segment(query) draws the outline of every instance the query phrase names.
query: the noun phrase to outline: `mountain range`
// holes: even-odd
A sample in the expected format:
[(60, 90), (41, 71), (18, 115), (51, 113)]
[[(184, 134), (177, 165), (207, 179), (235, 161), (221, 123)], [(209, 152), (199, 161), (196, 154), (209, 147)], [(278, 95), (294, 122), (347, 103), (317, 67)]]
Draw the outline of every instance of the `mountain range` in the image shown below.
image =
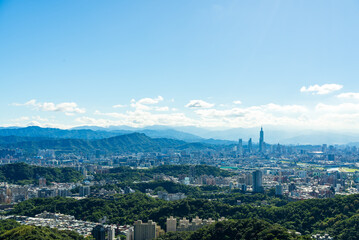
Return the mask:
[[(35, 126), (21, 128), (17, 127), (5, 128), (0, 128), (0, 136), (6, 136), (10, 137), (5, 141), (18, 142), (23, 140), (14, 138), (19, 137), (40, 138), (37, 140), (54, 139), (79, 139), (90, 140), (108, 138), (131, 133), (143, 133), (152, 138), (164, 138), (180, 140), (191, 143), (198, 142), (206, 144), (225, 145), (235, 144), (239, 139), (243, 139), (244, 146), (251, 137), (254, 144), (258, 142), (259, 128), (244, 128), (222, 129), (208, 129), (193, 127), (180, 127), (154, 126), (143, 128), (134, 128), (126, 126), (111, 126), (107, 128), (92, 126), (84, 126), (71, 129), (43, 128)], [(330, 131), (296, 130), (283, 130), (267, 125), (264, 129), (265, 142), (272, 144), (289, 144), (298, 145), (309, 144), (313, 145), (324, 144), (347, 144), (356, 145), (359, 141), (359, 134), (353, 133), (342, 133), (334, 130)], [(2, 138), (0, 142), (5, 140)]]
[(142, 133), (152, 138), (162, 138), (175, 139), (184, 141), (192, 143), (197, 142), (212, 144), (226, 144), (226, 145), (235, 143), (234, 141), (213, 139), (208, 139), (197, 136), (196, 135), (173, 129), (166, 128), (156, 129), (147, 129), (149, 128), (140, 129), (125, 127), (121, 129), (117, 127), (108, 128), (94, 127), (82, 127), (70, 129), (47, 128), (43, 128), (36, 126), (30, 126), (23, 128), (0, 128), (0, 136), (6, 136), (29, 137), (52, 139), (84, 139), (88, 140), (108, 138), (127, 134), (136, 133)]
[(61, 152), (70, 152), (93, 153), (99, 150), (104, 153), (126, 153), (149, 152), (158, 152), (164, 149), (175, 149), (179, 150), (186, 149), (199, 149), (212, 148), (215, 146), (201, 143), (189, 143), (179, 140), (163, 138), (151, 138), (142, 133), (131, 133), (108, 138), (98, 139), (82, 139), (48, 138), (48, 139), (24, 137), (24, 141), (20, 141), (21, 137), (15, 137), (15, 141), (7, 142), (3, 139), (10, 138), (7, 136), (0, 136), (0, 147), (7, 148), (18, 148), (26, 150), (27, 153), (36, 153), (40, 149), (52, 149)]

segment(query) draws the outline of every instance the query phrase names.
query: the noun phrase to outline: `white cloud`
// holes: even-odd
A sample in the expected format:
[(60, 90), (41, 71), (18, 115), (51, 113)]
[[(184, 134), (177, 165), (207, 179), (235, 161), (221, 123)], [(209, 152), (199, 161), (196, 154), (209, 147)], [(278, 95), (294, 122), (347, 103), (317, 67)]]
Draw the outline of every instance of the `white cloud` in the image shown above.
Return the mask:
[(300, 90), (300, 92), (312, 92), (312, 94), (316, 94), (321, 95), (332, 93), (332, 92), (337, 91), (343, 88), (343, 85), (335, 84), (327, 84), (321, 85), (321, 86), (316, 84), (308, 87), (303, 86)]
[(54, 118), (50, 117), (52, 119), (47, 118), (44, 118), (40, 116), (35, 116), (27, 117), (29, 116), (24, 116), (14, 119), (9, 119), (10, 123), (8, 124), (2, 125), (5, 127), (15, 126), (19, 127), (36, 126), (43, 127), (56, 128), (60, 128), (64, 129), (73, 127), (74, 126), (70, 126), (60, 123), (56, 123), (56, 119), (53, 119)]
[(185, 106), (185, 107), (190, 108), (210, 108), (214, 106), (214, 104), (209, 103), (202, 100), (192, 100), (186, 105)]
[(290, 115), (291, 114), (302, 113), (307, 112), (307, 108), (303, 106), (299, 105), (280, 105), (271, 103), (265, 105), (246, 107), (248, 108), (234, 108), (222, 110), (214, 109), (199, 109), (195, 111), (196, 114), (207, 117), (243, 117), (249, 114), (250, 115), (254, 113), (262, 115), (262, 114), (266, 113)]
[(187, 117), (182, 113), (157, 113), (133, 111), (129, 111), (124, 114), (104, 113), (97, 112), (97, 115), (100, 115), (113, 117), (113, 119), (97, 118), (93, 118), (85, 116), (76, 119), (75, 121), (86, 125), (101, 126), (105, 127), (112, 126), (124, 125), (134, 127), (142, 127), (155, 125), (178, 126), (191, 126), (196, 125), (196, 121)]
[(116, 105), (114, 105), (113, 108), (121, 108), (128, 107), (126, 105), (118, 104)]
[[(263, 125), (279, 126), (285, 128), (292, 127), (310, 129), (355, 129), (359, 131), (357, 124), (359, 121), (359, 102), (343, 102), (337, 99), (355, 99), (357, 95), (354, 93), (344, 93), (338, 95), (336, 99), (338, 103), (333, 105), (326, 102), (317, 103), (312, 106), (307, 106), (296, 104), (289, 104), (285, 105), (273, 103), (249, 106), (237, 105), (233, 105), (234, 102), (225, 103), (222, 105), (211, 103), (201, 100), (190, 100), (186, 106), (178, 109), (168, 101), (169, 106), (161, 106), (164, 99), (160, 96), (153, 98), (143, 98), (138, 100), (132, 99), (128, 108), (121, 108), (117, 109), (112, 112), (103, 112), (99, 110), (85, 115), (80, 116), (75, 119), (75, 126), (81, 125), (106, 126), (113, 126), (125, 125), (135, 127), (142, 127), (155, 125), (174, 126), (194, 126), (201, 127), (234, 128), (241, 127), (245, 128)], [(40, 103), (35, 100), (31, 100), (23, 104), (13, 104), (20, 106), (29, 106), (37, 110), (53, 112), (60, 111), (69, 114), (79, 113), (84, 111), (77, 111), (78, 106), (73, 103)], [(56, 120), (45, 114), (40, 116), (18, 118), (10, 121), (11, 125), (21, 126), (34, 125), (49, 127), (69, 127), (64, 125), (62, 120), (59, 125)]]
[(299, 105), (281, 105), (270, 103), (269, 104), (260, 106), (263, 110), (271, 112), (275, 112), (290, 113), (300, 113), (307, 112), (308, 110), (305, 106)]
[(233, 100), (233, 104), (239, 105), (243, 103), (242, 102), (238, 100), (234, 101)]
[(162, 96), (158, 96), (157, 98), (145, 98), (141, 99), (138, 101), (136, 101), (140, 104), (144, 104), (149, 105), (160, 103), (159, 102), (164, 100)]
[(320, 103), (316, 105), (315, 110), (322, 113), (322, 112), (335, 113), (355, 113), (359, 112), (359, 104), (353, 103), (344, 103), (336, 105), (331, 105)]
[[(332, 128), (338, 130), (353, 129), (359, 120), (359, 104), (351, 103), (346, 103), (330, 105), (331, 104), (320, 103), (312, 107), (308, 107), (301, 105), (283, 105), (272, 103), (267, 104), (250, 106), (246, 107), (237, 107), (225, 109), (219, 108), (193, 108), (190, 110), (178, 109), (177, 112), (169, 111), (160, 112), (155, 110), (156, 106), (153, 106), (149, 111), (137, 108), (123, 112), (104, 113), (97, 111), (94, 113), (99, 117), (92, 117), (86, 116), (76, 119), (77, 123), (88, 125), (106, 126), (115, 125), (126, 125), (134, 127), (141, 127), (154, 125), (179, 126), (216, 127), (216, 128), (257, 127), (261, 125), (281, 126), (285, 128), (292, 127), (298, 128), (323, 130)], [(359, 125), (356, 130), (359, 131)]]
[(48, 118), (44, 118), (39, 116), (34, 116), (31, 118), (37, 121), (44, 122), (49, 122), (49, 119)]
[(77, 104), (73, 102), (65, 102), (57, 104), (50, 102), (45, 102), (41, 103), (36, 101), (37, 100), (33, 99), (23, 104), (15, 103), (12, 105), (17, 106), (30, 106), (34, 107), (34, 109), (43, 111), (56, 112), (63, 112), (67, 115), (73, 115), (77, 113), (80, 114), (84, 113), (87, 111), (83, 108), (79, 108)]
[(163, 107), (155, 107), (154, 110), (160, 112), (162, 112), (169, 111), (169, 107), (165, 106)]
[(345, 93), (342, 93), (336, 96), (339, 98), (342, 99), (352, 99), (359, 100), (359, 93), (349, 92)]
[(135, 109), (145, 111), (156, 110), (160, 109), (161, 112), (161, 110), (160, 108), (151, 106), (152, 105), (158, 104), (160, 102), (164, 100), (165, 99), (161, 96), (159, 96), (155, 98), (143, 98), (137, 101), (134, 99), (131, 100), (131, 102), (130, 106)]

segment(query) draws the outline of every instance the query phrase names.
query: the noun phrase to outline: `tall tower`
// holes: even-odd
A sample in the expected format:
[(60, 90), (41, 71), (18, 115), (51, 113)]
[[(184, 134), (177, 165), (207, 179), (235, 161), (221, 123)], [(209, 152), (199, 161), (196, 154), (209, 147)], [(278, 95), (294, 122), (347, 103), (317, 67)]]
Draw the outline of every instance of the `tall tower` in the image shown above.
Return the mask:
[(96, 240), (105, 240), (105, 235), (106, 229), (101, 225), (97, 225), (97, 226), (93, 228), (92, 233), (92, 234), (95, 239)]
[(262, 172), (259, 170), (257, 170), (252, 173), (253, 185), (252, 184), (253, 188), (253, 192), (258, 193), (259, 193), (263, 192), (262, 179)]
[(115, 228), (112, 226), (111, 226), (107, 228), (108, 233), (108, 237), (106, 238), (109, 240), (115, 240)]
[(238, 142), (238, 147), (237, 148), (238, 154), (242, 154), (243, 152), (243, 144), (242, 139), (239, 139)]
[(150, 220), (149, 219), (148, 223), (143, 223), (141, 222), (143, 221), (139, 220), (134, 223), (134, 240), (146, 240), (155, 239), (156, 237), (156, 223)]
[(259, 146), (259, 152), (264, 152), (264, 134), (262, 126), (260, 131)]
[(166, 224), (166, 228), (167, 232), (176, 232), (177, 220), (177, 219), (172, 216), (169, 218), (167, 218)]
[(250, 138), (248, 142), (248, 152), (251, 153), (252, 151), (252, 138)]

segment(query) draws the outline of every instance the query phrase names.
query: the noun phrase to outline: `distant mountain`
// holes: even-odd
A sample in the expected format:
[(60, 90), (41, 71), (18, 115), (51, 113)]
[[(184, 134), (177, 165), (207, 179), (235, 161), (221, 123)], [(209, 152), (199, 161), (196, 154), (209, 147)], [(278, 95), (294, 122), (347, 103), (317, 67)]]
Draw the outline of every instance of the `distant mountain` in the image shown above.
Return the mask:
[(12, 143), (2, 144), (0, 146), (4, 147), (19, 148), (27, 150), (30, 153), (36, 153), (40, 149), (52, 149), (63, 152), (72, 151), (76, 151), (84, 153), (92, 153), (98, 150), (109, 153), (129, 153), (161, 151), (161, 149), (171, 148), (180, 150), (185, 149), (203, 149), (214, 146), (198, 143), (189, 143), (179, 140), (163, 138), (151, 138), (142, 133), (132, 133), (130, 134), (122, 135), (108, 138), (88, 140), (80, 139), (53, 139), (29, 141), (29, 138), (22, 142), (16, 141)]
[(43, 128), (35, 126), (29, 126), (31, 127), (19, 128), (8, 128), (0, 129), (0, 136), (12, 136), (31, 137), (54, 138), (63, 138), (86, 139), (97, 139), (106, 138), (114, 136), (119, 135), (119, 133), (115, 133), (103, 131), (95, 131), (83, 129), (84, 130), (66, 130), (54, 128)]
[[(282, 129), (275, 126), (264, 126), (264, 138), (266, 143), (273, 144), (279, 143), (282, 144), (316, 144), (346, 144), (352, 142), (359, 142), (359, 133), (349, 132), (341, 132), (334, 130), (330, 130), (326, 131), (322, 130), (313, 130), (287, 129)], [(210, 138), (231, 140), (238, 141), (238, 139), (242, 139), (245, 146), (250, 137), (254, 143), (258, 143), (259, 139), (259, 134), (260, 128), (257, 127), (253, 128), (235, 128), (222, 130), (220, 129), (206, 129), (189, 126), (191, 127), (177, 127), (174, 129), (181, 131), (185, 131), (199, 136), (206, 139)]]
[(357, 136), (353, 136), (341, 134), (329, 133), (322, 133), (314, 132), (311, 134), (298, 136), (286, 139), (283, 139), (281, 143), (284, 144), (347, 144), (353, 142), (359, 141), (359, 135)]
[(0, 136), (0, 144), (21, 143), (19, 142), (35, 141), (48, 140), (48, 138), (38, 137), (30, 137), (12, 136)]
[(144, 129), (137, 132), (143, 133), (153, 138), (170, 138), (177, 139), (190, 142), (199, 142), (203, 140), (205, 140), (204, 139), (195, 135), (183, 132), (177, 131), (172, 129), (156, 130), (148, 129)]
[[(260, 128), (237, 128), (221, 130), (215, 129), (208, 129), (193, 127), (176, 127), (170, 128), (167, 126), (153, 126), (145, 128), (135, 128), (124, 126), (111, 126), (107, 128), (90, 126), (85, 126), (67, 130), (52, 128), (44, 128), (32, 126), (24, 128), (0, 128), (0, 136), (10, 136), (33, 137), (47, 139), (77, 139), (90, 140), (108, 138), (132, 133), (136, 132), (143, 133), (152, 138), (162, 138), (175, 139), (193, 143), (198, 142), (209, 144), (228, 145), (237, 143), (238, 139), (242, 139), (245, 146), (250, 137), (254, 143), (258, 143), (259, 132)], [(340, 133), (333, 131), (294, 130), (296, 129), (282, 130), (277, 127), (267, 126), (264, 129), (264, 138), (266, 143), (273, 144), (339, 144), (346, 144), (350, 142), (359, 142), (359, 134), (351, 133)], [(9, 142), (18, 142), (19, 140), (9, 138)]]
[(6, 128), (0, 129), (0, 136), (10, 136), (33, 137), (49, 138), (60, 139), (85, 139), (89, 140), (94, 139), (100, 139), (133, 133), (136, 132), (143, 133), (150, 137), (155, 138), (165, 138), (176, 139), (185, 141), (190, 142), (200, 142), (204, 139), (195, 135), (171, 129), (160, 129), (156, 130), (152, 129), (139, 129), (127, 130), (130, 128), (122, 129), (111, 127), (110, 128), (92, 127), (86, 126), (68, 130), (59, 129), (55, 128), (43, 128), (35, 126), (23, 128)]
[(235, 144), (235, 141), (218, 139), (200, 137), (194, 134), (172, 128), (168, 128), (167, 126), (153, 126), (145, 128), (134, 128), (126, 126), (111, 126), (107, 128), (100, 127), (86, 126), (78, 127), (72, 129), (89, 129), (99, 131), (107, 131), (116, 133), (121, 134), (127, 134), (135, 132), (143, 133), (152, 138), (168, 138), (182, 140), (188, 142), (198, 142), (210, 144), (226, 145)]
[(85, 130), (104, 131), (113, 133), (117, 133), (119, 135), (134, 133), (134, 132), (143, 133), (152, 138), (168, 138), (181, 140), (191, 142), (200, 142), (204, 139), (195, 135), (188, 133), (171, 129), (167, 127), (163, 127), (159, 128), (160, 127), (142, 128), (135, 128), (124, 126), (119, 126), (117, 127), (111, 126), (107, 128), (92, 126), (81, 126), (83, 127), (77, 127), (72, 129), (75, 130)]
[(47, 181), (51, 182), (55, 181), (56, 182), (76, 182), (84, 179), (81, 173), (72, 168), (50, 168), (30, 165), (23, 163), (16, 163), (14, 164), (6, 164), (0, 166), (0, 180), (4, 182), (20, 184), (30, 184), (37, 183), (39, 177), (43, 177), (47, 179)]
[[(173, 129), (163, 126), (154, 126), (150, 128), (133, 128), (124, 126), (103, 128), (104, 127), (88, 126), (84, 126), (66, 130), (54, 128), (43, 128), (35, 126), (29, 126), (31, 127), (19, 128), (0, 128), (0, 136), (14, 136), (14, 138), (8, 138), (9, 143), (21, 141), (21, 139), (15, 141), (15, 137), (28, 137), (28, 139), (23, 139), (22, 141), (31, 141), (31, 138), (54, 139), (81, 139), (88, 140), (108, 138), (137, 132), (139, 133), (143, 133), (152, 138), (162, 138), (175, 139), (193, 143), (198, 142), (209, 144), (214, 144), (225, 145), (234, 144), (235, 142), (226, 140), (214, 139), (206, 139), (190, 133)], [(0, 145), (2, 141), (7, 141), (4, 138), (0, 138)]]

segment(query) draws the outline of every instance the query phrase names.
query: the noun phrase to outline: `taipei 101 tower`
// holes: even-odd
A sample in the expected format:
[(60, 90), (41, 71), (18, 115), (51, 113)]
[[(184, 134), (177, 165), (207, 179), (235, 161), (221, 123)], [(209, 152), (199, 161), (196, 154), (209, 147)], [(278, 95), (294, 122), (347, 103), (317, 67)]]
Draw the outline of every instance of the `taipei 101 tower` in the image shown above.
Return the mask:
[(262, 126), (260, 132), (259, 147), (259, 152), (264, 152), (264, 134)]

